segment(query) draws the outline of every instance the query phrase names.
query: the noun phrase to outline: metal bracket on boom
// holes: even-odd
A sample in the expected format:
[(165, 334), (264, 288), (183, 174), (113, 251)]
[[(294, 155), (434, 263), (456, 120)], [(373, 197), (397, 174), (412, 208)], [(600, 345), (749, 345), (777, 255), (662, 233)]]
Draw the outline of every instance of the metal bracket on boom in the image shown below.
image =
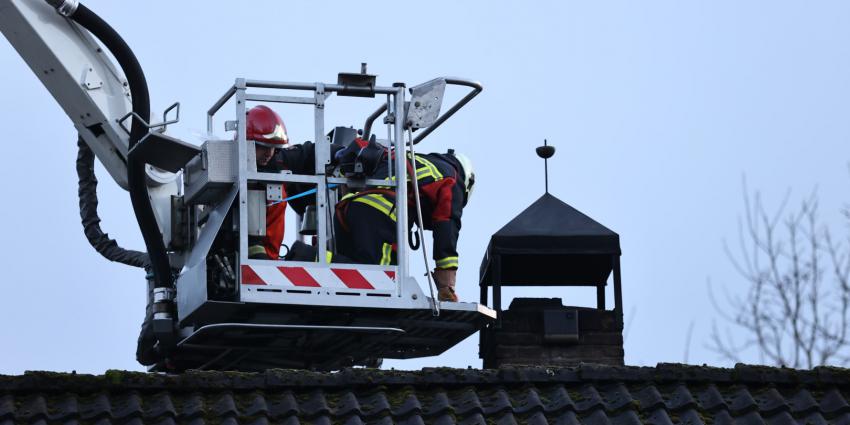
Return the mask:
[[(201, 153), (201, 149), (193, 145), (163, 134), (168, 125), (179, 122), (179, 115), (180, 105), (177, 101), (163, 112), (163, 123), (149, 124), (134, 112), (130, 112), (118, 120), (120, 127), (129, 134), (129, 130), (125, 124), (128, 118), (133, 118), (142, 125), (149, 129), (149, 133), (136, 144), (132, 149), (144, 162), (164, 170), (174, 173), (178, 172), (193, 158)], [(172, 110), (176, 110), (176, 117), (172, 120), (168, 120), (168, 113)]]

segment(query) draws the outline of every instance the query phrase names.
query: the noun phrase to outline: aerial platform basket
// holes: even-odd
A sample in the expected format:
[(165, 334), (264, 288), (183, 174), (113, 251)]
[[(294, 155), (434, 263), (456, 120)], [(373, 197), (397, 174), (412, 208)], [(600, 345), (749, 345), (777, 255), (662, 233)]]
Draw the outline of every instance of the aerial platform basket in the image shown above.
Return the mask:
[[(381, 357), (402, 358), (439, 354), (494, 319), (494, 311), (474, 303), (434, 303), (432, 288), (424, 292), (409, 271), (407, 184), (397, 185), (397, 266), (388, 267), (330, 263), (323, 254), (314, 262), (265, 261), (248, 259), (248, 239), (264, 222), (265, 202), (283, 196), (282, 185), (292, 183), (313, 186), (317, 222), (314, 246), (321, 254), (335, 245), (331, 223), (339, 187), (396, 186), (392, 182), (346, 178), (329, 175), (331, 144), (356, 131), (346, 128), (325, 137), (325, 109), (334, 94), (377, 103), (363, 125), (363, 138), (371, 139), (374, 121), (383, 115), (387, 135), (377, 140), (401, 158), (481, 91), (479, 83), (457, 78), (438, 78), (408, 89), (401, 82), (388, 87), (376, 85), (376, 77), (365, 72), (340, 74), (336, 83), (292, 83), (238, 79), (207, 113), (207, 131), (212, 134), (215, 115), (227, 104), (234, 108), (224, 128), (236, 132), (224, 140), (208, 140), (200, 148), (165, 134), (168, 118), (168, 108), (160, 124), (150, 124), (145, 100), (147, 88), (135, 57), (120, 37), (93, 15), (80, 19), (77, 1), (0, 0), (0, 29), (75, 124), (78, 134), (121, 187), (130, 190), (154, 268), (147, 318), (142, 331), (140, 351), (154, 353), (143, 361), (168, 356), (156, 369), (212, 368), (253, 370), (276, 366), (326, 368), (375, 363)], [(285, 174), (258, 172), (254, 149), (246, 140), (246, 111), (249, 103), (295, 104), (314, 109), (315, 160), (313, 173)], [(439, 113), (447, 86), (464, 86), (472, 90), (444, 112)], [(395, 181), (407, 182), (404, 161), (388, 161)], [(148, 126), (148, 135), (136, 141), (125, 126)], [(145, 178), (128, 180), (128, 169)], [(172, 281), (169, 271), (176, 273), (176, 286)], [(154, 240), (158, 230), (163, 240)]]
[[(395, 150), (397, 158), (406, 158), (412, 147), (481, 91), (479, 83), (455, 78), (439, 78), (409, 89), (413, 97), (406, 103), (407, 88), (400, 84), (381, 88), (366, 73), (362, 79), (347, 73), (338, 84), (269, 82), (240, 79), (208, 110), (207, 129), (212, 134), (215, 116), (226, 103), (234, 105), (236, 119), (225, 122), (225, 128), (236, 132), (234, 140), (207, 141), (200, 155), (185, 166), (186, 212), (183, 223), (187, 242), (182, 259), (183, 267), (177, 280), (175, 297), (180, 338), (169, 357), (168, 368), (261, 370), (271, 367), (331, 369), (355, 365), (377, 365), (382, 358), (408, 358), (438, 355), (496, 319), (494, 310), (476, 303), (435, 303), (432, 291), (424, 291), (410, 272), (410, 249), (406, 241), (408, 234), (407, 186), (384, 180), (356, 180), (328, 175), (332, 143), (345, 143), (337, 138), (351, 132), (335, 131), (326, 137), (323, 114), (329, 97), (333, 94), (371, 99), (378, 96), (379, 108), (367, 118), (364, 128), (371, 132), (373, 121), (384, 114), (387, 134), (377, 142)], [(249, 259), (248, 254), (248, 235), (257, 212), (256, 187), (265, 184), (267, 201), (279, 196), (281, 184), (298, 183), (314, 187), (317, 223), (314, 247), (333, 247), (332, 214), (339, 195), (334, 188), (347, 185), (359, 187), (394, 186), (397, 193), (396, 226), (398, 266), (331, 263), (325, 255), (318, 255), (315, 262)], [(250, 103), (279, 103), (309, 105), (314, 109), (315, 145), (315, 174), (305, 174), (258, 172), (252, 142), (246, 140), (246, 113)], [(439, 111), (446, 85), (461, 85), (473, 89), (442, 115)], [(396, 160), (390, 167), (394, 181), (407, 181), (405, 162)], [(270, 95), (269, 90), (309, 92), (310, 96)], [(412, 129), (423, 129), (416, 139), (412, 139)], [(165, 369), (167, 364), (159, 364), (154, 369)]]

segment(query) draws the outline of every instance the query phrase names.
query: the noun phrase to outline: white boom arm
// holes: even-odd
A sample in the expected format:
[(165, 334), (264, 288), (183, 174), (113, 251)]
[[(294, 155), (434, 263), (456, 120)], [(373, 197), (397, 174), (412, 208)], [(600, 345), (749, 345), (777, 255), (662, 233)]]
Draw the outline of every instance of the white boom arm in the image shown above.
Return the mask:
[(117, 183), (126, 190), (128, 186), (126, 161), (129, 135), (120, 128), (117, 121), (131, 110), (130, 96), (125, 77), (112, 63), (110, 59), (89, 33), (62, 16), (42, 0), (0, 0), (0, 30), (71, 119), (78, 132)]

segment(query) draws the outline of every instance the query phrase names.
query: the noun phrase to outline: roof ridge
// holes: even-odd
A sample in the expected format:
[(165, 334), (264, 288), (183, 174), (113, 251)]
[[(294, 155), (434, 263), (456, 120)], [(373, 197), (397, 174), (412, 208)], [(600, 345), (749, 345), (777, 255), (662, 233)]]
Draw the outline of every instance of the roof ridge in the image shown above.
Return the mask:
[(143, 390), (167, 389), (173, 391), (195, 391), (200, 388), (211, 389), (248, 390), (260, 388), (279, 388), (309, 386), (320, 388), (371, 386), (378, 385), (420, 385), (424, 384), (448, 386), (481, 385), (506, 385), (536, 383), (623, 382), (649, 382), (724, 383), (811, 384), (824, 383), (850, 387), (850, 369), (835, 367), (819, 367), (809, 370), (802, 370), (778, 367), (738, 364), (733, 368), (662, 363), (654, 367), (642, 366), (614, 366), (584, 363), (574, 367), (515, 366), (491, 369), (424, 368), (418, 371), (363, 369), (346, 369), (336, 372), (317, 372), (301, 370), (272, 369), (257, 373), (206, 371), (189, 371), (181, 375), (110, 370), (101, 375), (38, 371), (28, 371), (18, 376), (0, 376), (0, 391), (46, 391), (53, 392), (109, 389), (113, 388)]

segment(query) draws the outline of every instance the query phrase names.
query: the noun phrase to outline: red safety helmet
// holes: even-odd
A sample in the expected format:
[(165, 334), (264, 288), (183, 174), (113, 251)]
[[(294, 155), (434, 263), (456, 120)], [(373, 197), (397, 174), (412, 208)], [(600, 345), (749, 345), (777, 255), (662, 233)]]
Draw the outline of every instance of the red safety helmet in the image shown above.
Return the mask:
[(246, 134), (246, 140), (253, 140), (257, 144), (268, 147), (275, 147), (279, 148), (289, 146), (289, 141), (284, 122), (278, 114), (267, 106), (262, 105), (251, 108), (247, 113)]

